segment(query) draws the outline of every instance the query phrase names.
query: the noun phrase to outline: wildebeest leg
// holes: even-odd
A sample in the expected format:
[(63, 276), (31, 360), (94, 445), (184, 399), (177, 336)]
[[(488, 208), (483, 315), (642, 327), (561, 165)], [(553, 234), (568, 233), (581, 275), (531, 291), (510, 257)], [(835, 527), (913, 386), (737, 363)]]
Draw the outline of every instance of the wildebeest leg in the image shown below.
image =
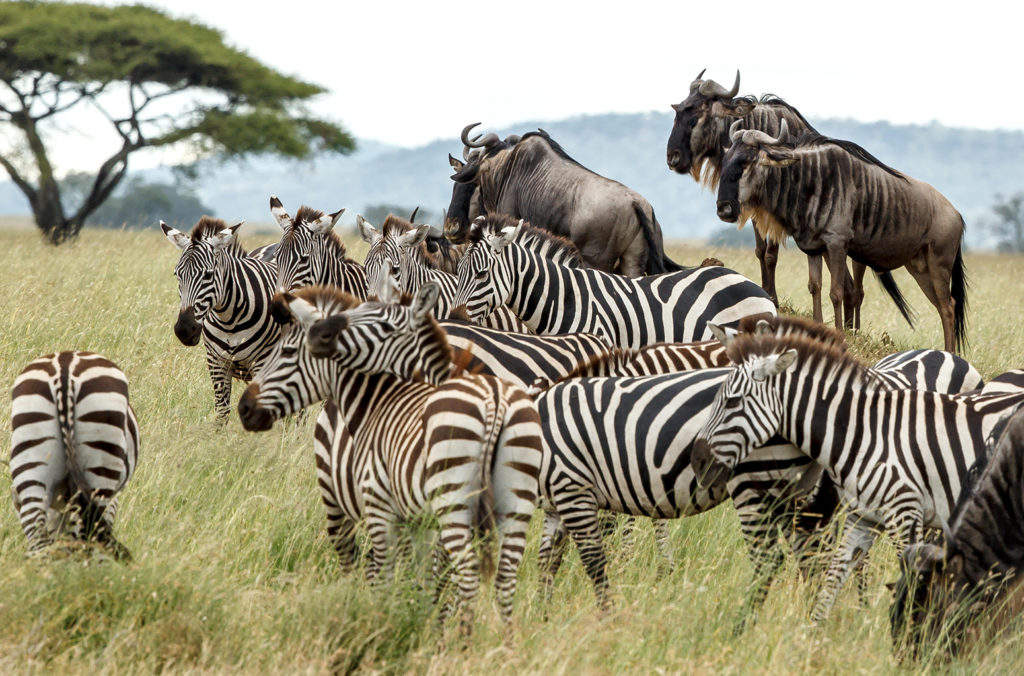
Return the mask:
[(829, 243), (827, 247), (827, 263), (831, 278), (830, 289), (830, 299), (832, 303), (834, 312), (834, 324), (837, 329), (843, 329), (843, 313), (844, 293), (846, 285), (847, 272), (846, 259), (846, 248)]
[(779, 243), (766, 239), (754, 224), (755, 242), (755, 254), (759, 261), (761, 272), (762, 288), (769, 296), (777, 308), (778, 301), (775, 281), (779, 247)]
[(814, 255), (808, 254), (808, 266), (809, 274), (808, 289), (811, 295), (812, 301), (812, 310), (814, 322), (823, 322), (821, 303), (822, 265), (822, 257), (819, 255)]
[(950, 290), (951, 264), (943, 265), (934, 254), (933, 250), (929, 247), (927, 251), (919, 253), (905, 267), (911, 274), (928, 299), (939, 312), (943, 330), (944, 342), (944, 350), (951, 352), (955, 352), (954, 317), (954, 310), (953, 301)]
[[(618, 257), (617, 273), (631, 277), (641, 277), (647, 273), (648, 259), (648, 246), (643, 234), (638, 232), (631, 242), (621, 253)], [(604, 254), (606, 258), (611, 258), (613, 252), (606, 251)]]
[(848, 277), (848, 282), (845, 286), (846, 301), (844, 305), (844, 318), (847, 329), (860, 330), (861, 326), (860, 312), (864, 297), (863, 281), (867, 266), (852, 260), (850, 265), (852, 272)]

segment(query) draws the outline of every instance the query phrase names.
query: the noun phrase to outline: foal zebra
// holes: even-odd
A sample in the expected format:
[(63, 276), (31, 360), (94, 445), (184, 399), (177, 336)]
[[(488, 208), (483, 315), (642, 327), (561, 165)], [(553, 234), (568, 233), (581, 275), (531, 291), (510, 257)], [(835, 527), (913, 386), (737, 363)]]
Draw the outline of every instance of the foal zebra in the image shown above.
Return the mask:
[(179, 316), (174, 327), (175, 334), (185, 346), (196, 346), (202, 337), (206, 350), (206, 361), (214, 392), (216, 416), (225, 421), (230, 411), (229, 404), (233, 377), (247, 382), (268, 357), (280, 334), (280, 329), (271, 319), (269, 308), (277, 273), (273, 264), (252, 258), (243, 250), (236, 236), (241, 223), (228, 228), (222, 220), (203, 216), (187, 236), (161, 221), (160, 226), (168, 240), (182, 252), (173, 272), (178, 280), (180, 300)]
[[(391, 216), (386, 220), (381, 233), (360, 216), (356, 220), (364, 236), (371, 244), (365, 259), (367, 274), (372, 281), (371, 294), (382, 297), (390, 293), (389, 287), (393, 280), (402, 292), (414, 294), (425, 284), (432, 282), (439, 286), (440, 294), (434, 314), (439, 320), (452, 317), (457, 283), (455, 275), (440, 267), (435, 256), (427, 252), (425, 242), (430, 229), (429, 225), (416, 226)], [(480, 325), (511, 332), (530, 332), (523, 322), (507, 308), (503, 306), (476, 322)]]
[(363, 267), (356, 261), (347, 257), (345, 244), (333, 229), (345, 209), (326, 215), (321, 211), (304, 206), (300, 207), (294, 219), (290, 216), (277, 196), (270, 196), (270, 211), (284, 232), (276, 252), (277, 278), (277, 288), (281, 291), (290, 291), (315, 284), (330, 284), (360, 299), (365, 299), (367, 295), (367, 278)]
[(43, 356), (30, 363), (15, 380), (12, 395), (11, 450), (10, 464), (14, 505), (33, 554), (51, 545), (55, 537), (67, 532), (84, 539), (97, 539), (119, 559), (131, 558), (127, 549), (113, 537), (112, 526), (117, 507), (116, 496), (134, 472), (140, 439), (135, 415), (129, 403), (127, 378), (115, 364), (97, 353), (72, 351)]
[[(282, 330), (282, 339), (268, 363), (245, 392), (239, 404), (240, 417), (248, 430), (267, 430), (276, 419), (328, 396), (336, 404), (320, 416), (315, 437), (321, 487), (338, 511), (329, 514), (336, 546), (347, 564), (353, 555), (352, 528), (365, 516), (373, 551), (367, 576), (374, 579), (387, 561), (389, 576), (397, 524), (428, 510), (437, 515), (441, 532), (436, 564), (453, 568), (458, 587), (463, 631), (468, 632), (473, 617), (470, 603), (478, 592), (480, 560), (473, 545), (474, 533), (496, 532), (501, 539), (496, 585), (502, 618), (509, 621), (519, 562), (525, 549), (526, 529), (536, 502), (540, 447), (539, 420), (531, 399), (522, 389), (493, 377), (466, 375), (437, 384), (423, 381), (418, 373), (407, 369), (406, 350), (387, 334), (362, 332), (358, 319), (357, 300), (332, 288), (314, 287), (286, 296), (276, 312), (292, 322)], [(347, 327), (339, 334), (343, 352), (336, 346), (329, 359), (316, 359), (305, 346), (310, 324), (329, 315), (345, 320)], [(409, 322), (426, 322), (432, 331), (440, 331), (428, 312), (436, 298), (437, 288), (427, 285), (411, 307), (395, 308), (394, 327)], [(428, 356), (429, 360), (449, 366), (452, 354), (445, 343)], [(369, 302), (361, 312), (374, 312), (381, 305)]]
[(777, 435), (798, 447), (802, 453), (815, 460), (838, 486), (853, 515), (828, 571), (811, 617), (818, 622), (826, 617), (851, 569), (876, 538), (876, 528), (886, 526), (902, 545), (920, 541), (923, 527), (937, 528), (947, 522), (963, 479), (990, 429), (1024, 401), (1024, 393), (951, 395), (914, 390), (892, 389), (846, 353), (801, 337), (758, 336), (737, 338), (728, 349), (734, 368), (717, 395), (710, 414), (694, 446), (693, 464), (704, 486), (721, 485), (730, 470), (752, 450)]
[(460, 262), (456, 305), (465, 305), (470, 318), (476, 320), (491, 313), (497, 306), (505, 304), (532, 330), (540, 334), (588, 332), (601, 336), (617, 347), (638, 348), (659, 341), (688, 342), (712, 338), (707, 322), (728, 326), (751, 314), (775, 314), (775, 306), (765, 292), (750, 280), (724, 267), (704, 267), (634, 279), (582, 267), (578, 251), (567, 241), (503, 215), (477, 218), (469, 234), (473, 243)]

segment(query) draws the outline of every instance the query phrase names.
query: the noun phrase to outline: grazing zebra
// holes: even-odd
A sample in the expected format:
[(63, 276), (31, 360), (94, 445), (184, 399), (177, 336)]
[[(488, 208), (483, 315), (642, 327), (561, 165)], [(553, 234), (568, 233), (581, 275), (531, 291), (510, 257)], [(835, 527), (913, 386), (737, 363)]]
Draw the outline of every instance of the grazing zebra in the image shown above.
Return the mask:
[(117, 506), (116, 497), (136, 469), (139, 441), (137, 421), (129, 402), (127, 377), (115, 364), (97, 353), (69, 351), (40, 357), (29, 364), (15, 380), (12, 395), (11, 450), (10, 464), (14, 505), (33, 554), (51, 545), (55, 537), (68, 532), (83, 539), (94, 539), (104, 544), (117, 559), (130, 559), (129, 551), (113, 536), (112, 528)]
[(957, 395), (890, 388), (848, 354), (804, 337), (740, 336), (729, 346), (729, 356), (736, 365), (716, 397), (713, 408), (695, 444), (692, 461), (703, 486), (711, 488), (723, 483), (730, 470), (752, 450), (778, 435), (799, 448), (803, 454), (814, 459), (840, 488), (843, 499), (850, 504), (853, 516), (844, 533), (842, 543), (831, 563), (811, 617), (818, 622), (827, 616), (848, 573), (874, 541), (877, 527), (887, 526), (902, 545), (920, 541), (923, 527), (938, 528), (947, 521), (967, 470), (992, 427), (1024, 400), (1024, 393)]
[(890, 614), (892, 636), (897, 649), (905, 639), (911, 655), (916, 657), (925, 645), (938, 643), (944, 633), (951, 652), (958, 652), (964, 639), (979, 638), (973, 627), (987, 612), (998, 630), (1020, 612), (1020, 585), (1024, 564), (1024, 410), (1017, 410), (996, 433), (990, 457), (980, 459), (980, 475), (968, 486), (957, 503), (948, 527), (944, 546), (932, 543), (914, 543), (903, 552), (903, 574), (897, 584)]
[[(335, 403), (329, 416), (334, 435), (333, 440), (319, 419), (315, 439), (321, 488), (336, 494), (329, 497), (339, 511), (330, 515), (335, 543), (346, 564), (353, 557), (352, 528), (365, 517), (373, 551), (367, 577), (376, 578), (386, 563), (385, 575), (389, 577), (397, 524), (428, 510), (437, 515), (441, 532), (437, 563), (452, 567), (459, 591), (463, 630), (468, 632), (472, 619), (471, 602), (478, 590), (480, 560), (473, 545), (474, 533), (498, 532), (501, 542), (495, 583), (503, 620), (509, 621), (518, 567), (525, 547), (526, 529), (535, 506), (541, 452), (539, 420), (531, 399), (521, 388), (489, 376), (465, 375), (436, 384), (405, 368), (411, 362), (404, 350), (418, 350), (418, 345), (397, 345), (390, 335), (362, 332), (354, 310), (340, 336), (348, 349), (321, 360), (305, 348), (309, 324), (326, 316), (347, 317), (343, 313), (356, 307), (359, 300), (329, 287), (312, 287), (284, 297), (276, 312), (291, 318), (273, 355), (239, 402), (239, 414), (247, 430), (268, 430), (274, 420), (327, 397)], [(428, 284), (412, 306), (397, 308), (393, 322), (427, 322), (431, 331), (440, 331), (429, 312), (439, 290)], [(452, 356), (446, 344), (438, 346), (426, 359), (443, 364), (446, 375)], [(386, 306), (366, 304), (364, 313)]]
[(365, 299), (367, 294), (367, 278), (362, 266), (356, 261), (347, 257), (345, 244), (333, 230), (344, 209), (328, 215), (306, 206), (301, 206), (293, 220), (276, 196), (270, 196), (270, 211), (284, 232), (276, 252), (277, 276), (277, 288), (281, 291), (290, 291), (315, 284), (330, 284), (360, 299)]
[(206, 361), (214, 391), (215, 409), (218, 420), (227, 420), (233, 377), (247, 382), (268, 356), (279, 336), (280, 328), (270, 319), (269, 307), (277, 275), (274, 265), (248, 256), (237, 240), (237, 231), (242, 222), (228, 228), (222, 220), (203, 216), (187, 236), (161, 221), (160, 226), (168, 240), (182, 252), (173, 272), (178, 280), (180, 299), (179, 315), (174, 328), (175, 334), (185, 346), (196, 346), (202, 338), (206, 348)]
[(581, 267), (578, 251), (567, 241), (502, 215), (476, 219), (470, 232), (472, 245), (459, 263), (459, 280), (455, 303), (465, 306), (471, 319), (480, 319), (504, 303), (533, 331), (540, 334), (588, 332), (601, 336), (617, 347), (637, 348), (657, 342), (690, 342), (712, 338), (707, 322), (725, 325), (737, 322), (742, 317), (755, 314), (775, 314), (774, 304), (760, 287), (737, 273), (722, 267), (705, 267), (634, 279)]
[[(371, 243), (365, 259), (365, 265), (369, 278), (373, 280), (371, 294), (380, 297), (390, 293), (388, 288), (394, 279), (403, 293), (415, 294), (424, 283), (432, 282), (438, 285), (441, 291), (434, 313), (438, 319), (447, 319), (452, 317), (453, 302), (457, 285), (457, 278), (439, 265), (437, 257), (427, 251), (426, 239), (430, 231), (430, 225), (415, 226), (408, 222), (389, 216), (380, 233), (362, 217), (357, 215), (357, 223), (365, 239)], [(492, 313), (478, 321), (480, 325), (511, 332), (530, 332), (526, 325), (506, 307), (499, 307)]]

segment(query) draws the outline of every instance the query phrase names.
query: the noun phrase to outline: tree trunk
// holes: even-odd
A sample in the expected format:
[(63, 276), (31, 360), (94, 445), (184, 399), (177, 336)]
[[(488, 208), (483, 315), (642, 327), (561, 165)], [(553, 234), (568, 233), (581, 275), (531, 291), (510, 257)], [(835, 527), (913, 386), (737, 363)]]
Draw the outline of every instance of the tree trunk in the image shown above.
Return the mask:
[(80, 219), (69, 219), (65, 217), (58, 186), (52, 175), (40, 178), (39, 188), (31, 204), (36, 224), (50, 243), (54, 245), (59, 245), (76, 238), (80, 231), (82, 223)]

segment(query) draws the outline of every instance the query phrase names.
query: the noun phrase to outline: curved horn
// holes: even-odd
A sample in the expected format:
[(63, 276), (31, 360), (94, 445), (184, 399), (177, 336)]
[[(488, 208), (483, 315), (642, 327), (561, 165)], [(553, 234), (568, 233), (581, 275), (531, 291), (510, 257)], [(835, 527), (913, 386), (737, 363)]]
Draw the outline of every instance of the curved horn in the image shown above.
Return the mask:
[(692, 92), (700, 86), (703, 81), (702, 78), (705, 72), (706, 72), (706, 68), (701, 71), (691, 83), (690, 88), (690, 92)]
[(469, 131), (480, 124), (479, 122), (468, 125), (463, 129), (460, 137), (465, 147), (474, 148), (488, 147), (499, 141), (497, 134), (493, 133), (489, 133), (478, 141), (479, 135), (472, 140), (468, 138)]
[(743, 134), (744, 130), (740, 128), (742, 124), (742, 119), (738, 117), (731, 125), (729, 131), (729, 136), (733, 143), (737, 142), (739, 138)]
[(739, 90), (740, 76), (739, 70), (737, 70), (736, 77), (733, 85), (730, 90), (726, 90), (720, 85), (712, 80), (707, 80), (699, 85), (699, 90), (701, 94), (709, 97), (726, 98), (730, 99), (736, 96)]
[(742, 138), (744, 143), (751, 146), (777, 146), (787, 142), (788, 138), (788, 126), (784, 118), (780, 125), (779, 137), (773, 137), (766, 133), (758, 130), (746, 130), (742, 132)]
[(419, 207), (418, 205), (417, 207), (415, 207), (411, 215), (408, 219), (410, 223), (414, 223)]

